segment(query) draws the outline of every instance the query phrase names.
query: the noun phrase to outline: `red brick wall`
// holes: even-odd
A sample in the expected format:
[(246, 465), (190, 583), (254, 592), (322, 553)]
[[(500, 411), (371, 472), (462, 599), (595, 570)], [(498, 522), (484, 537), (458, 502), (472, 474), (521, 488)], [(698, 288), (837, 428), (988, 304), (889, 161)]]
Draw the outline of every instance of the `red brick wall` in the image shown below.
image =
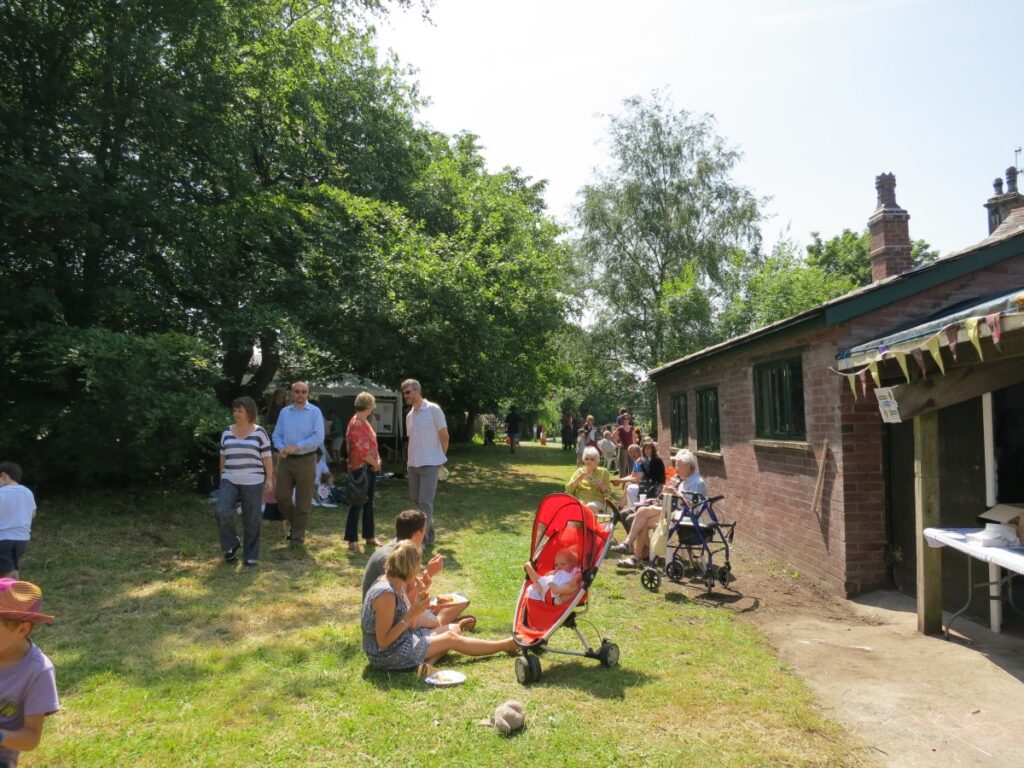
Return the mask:
[[(670, 446), (683, 444), (670, 430), (670, 399), (674, 393), (687, 392), (690, 449), (695, 450), (695, 390), (707, 386), (718, 386), (721, 451), (719, 455), (698, 454), (701, 472), (713, 494), (725, 494), (721, 507), (727, 519), (738, 521), (736, 539), (754, 543), (839, 593), (854, 594), (887, 585), (883, 428), (870, 380), (866, 399), (859, 391), (856, 401), (844, 377), (830, 372), (839, 351), (881, 336), (962, 301), (973, 300), (1024, 286), (1024, 254), (984, 270), (946, 283), (835, 327), (781, 338), (773, 337), (693, 364), (660, 377), (657, 382), (659, 448), (665, 456)], [(786, 445), (755, 441), (752, 365), (795, 352), (802, 354), (805, 394), (806, 442)], [(829, 441), (822, 498), (817, 513), (811, 509), (825, 439)]]

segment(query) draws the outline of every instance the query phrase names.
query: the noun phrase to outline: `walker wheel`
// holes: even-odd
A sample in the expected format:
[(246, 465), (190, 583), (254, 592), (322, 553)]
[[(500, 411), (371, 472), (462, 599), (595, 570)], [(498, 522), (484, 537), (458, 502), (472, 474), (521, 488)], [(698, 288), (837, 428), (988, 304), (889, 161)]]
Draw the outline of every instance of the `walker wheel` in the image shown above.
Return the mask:
[(603, 667), (613, 667), (618, 665), (620, 653), (617, 645), (604, 639), (598, 653), (598, 658)]
[(658, 571), (654, 568), (649, 567), (644, 569), (641, 574), (640, 581), (642, 586), (652, 592), (656, 591), (659, 589), (661, 581), (661, 577)]
[(718, 572), (718, 580), (723, 586), (728, 587), (729, 581), (730, 581), (731, 567), (728, 563), (719, 567)]
[(704, 582), (708, 593), (711, 593), (713, 591), (715, 583), (715, 572), (712, 567), (705, 572), (704, 577)]
[(678, 582), (684, 578), (685, 573), (685, 569), (683, 565), (679, 560), (674, 559), (667, 563), (665, 570), (667, 577), (673, 581)]

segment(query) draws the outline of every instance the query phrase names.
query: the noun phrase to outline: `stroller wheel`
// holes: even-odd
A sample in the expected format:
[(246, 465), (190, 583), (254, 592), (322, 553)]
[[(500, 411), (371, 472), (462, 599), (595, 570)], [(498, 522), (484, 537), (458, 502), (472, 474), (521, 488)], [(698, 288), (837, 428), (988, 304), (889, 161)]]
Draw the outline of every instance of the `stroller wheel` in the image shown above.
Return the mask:
[(603, 641), (598, 653), (598, 658), (603, 667), (613, 667), (618, 665), (620, 653), (617, 645), (606, 640)]
[(640, 581), (642, 586), (650, 591), (656, 591), (659, 589), (661, 581), (661, 577), (658, 571), (654, 568), (649, 567), (644, 569), (641, 574)]
[(673, 559), (667, 563), (665, 570), (668, 578), (677, 582), (682, 580), (685, 574), (685, 569), (683, 565), (679, 560)]
[(531, 682), (530, 677), (530, 669), (528, 660), (529, 656), (518, 656), (515, 661), (515, 672), (517, 680), (521, 685), (527, 685)]
[(541, 663), (539, 657), (535, 655), (529, 655), (526, 657), (530, 673), (530, 682), (538, 682), (541, 677)]

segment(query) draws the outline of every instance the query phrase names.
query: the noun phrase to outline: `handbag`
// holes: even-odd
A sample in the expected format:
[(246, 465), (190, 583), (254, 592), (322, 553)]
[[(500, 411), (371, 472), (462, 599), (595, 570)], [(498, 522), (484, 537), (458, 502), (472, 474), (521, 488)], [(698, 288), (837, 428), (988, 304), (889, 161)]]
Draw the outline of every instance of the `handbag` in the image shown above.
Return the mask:
[(370, 467), (364, 463), (358, 469), (348, 472), (347, 487), (347, 494), (348, 503), (352, 506), (362, 506), (368, 501), (370, 480), (369, 475)]

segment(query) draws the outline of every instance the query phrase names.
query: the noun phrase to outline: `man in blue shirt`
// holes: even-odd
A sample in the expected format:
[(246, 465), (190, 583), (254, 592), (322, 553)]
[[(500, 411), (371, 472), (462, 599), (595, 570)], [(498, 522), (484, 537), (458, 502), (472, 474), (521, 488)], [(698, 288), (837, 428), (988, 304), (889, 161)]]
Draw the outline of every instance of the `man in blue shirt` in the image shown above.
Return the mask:
[(290, 526), (288, 537), (293, 545), (303, 545), (317, 479), (316, 474), (316, 450), (324, 444), (324, 418), (318, 407), (308, 402), (309, 388), (306, 382), (294, 382), (291, 388), (293, 404), (282, 409), (275, 426), (272, 441), (280, 456), (276, 479), (276, 499), (280, 510)]

